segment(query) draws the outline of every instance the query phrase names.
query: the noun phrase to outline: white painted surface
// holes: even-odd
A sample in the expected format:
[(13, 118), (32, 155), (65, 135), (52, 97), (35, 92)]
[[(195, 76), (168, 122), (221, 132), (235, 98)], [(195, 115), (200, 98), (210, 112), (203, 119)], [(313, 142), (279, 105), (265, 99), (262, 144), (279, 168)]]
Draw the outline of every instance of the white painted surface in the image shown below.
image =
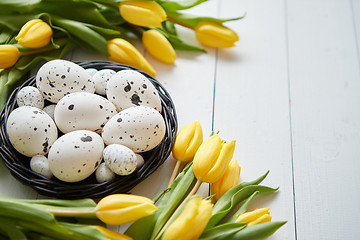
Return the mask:
[[(270, 207), (273, 220), (288, 220), (287, 224), (272, 236), (271, 240), (320, 240), (355, 239), (360, 233), (358, 200), (360, 196), (358, 188), (360, 164), (360, 58), (360, 0), (355, 0), (220, 0), (207, 2), (191, 10), (194, 14), (218, 17), (235, 17), (247, 12), (247, 17), (243, 20), (225, 24), (238, 32), (241, 40), (235, 48), (222, 50), (207, 49), (209, 54), (177, 52), (178, 58), (173, 66), (160, 63), (144, 53), (157, 71), (157, 78), (170, 93), (175, 103), (180, 127), (196, 120), (201, 122), (206, 137), (213, 128), (220, 131), (220, 136), (227, 141), (237, 139), (235, 157), (242, 167), (241, 181), (252, 180), (270, 168), (270, 174), (265, 184), (280, 188), (279, 193), (256, 199), (250, 208)], [(152, 197), (165, 188), (175, 162), (171, 157), (155, 173), (134, 189), (133, 193)], [(16, 197), (33, 198), (40, 197), (30, 188), (22, 185), (13, 178), (1, 162), (0, 167), (0, 194)], [(77, 49), (68, 57), (75, 61), (104, 59), (104, 57)], [(196, 43), (194, 34), (190, 31), (179, 27), (181, 37)], [(208, 186), (204, 185), (201, 192), (206, 194)], [(114, 227), (122, 232), (126, 226)], [(142, 44), (135, 44), (143, 52)]]

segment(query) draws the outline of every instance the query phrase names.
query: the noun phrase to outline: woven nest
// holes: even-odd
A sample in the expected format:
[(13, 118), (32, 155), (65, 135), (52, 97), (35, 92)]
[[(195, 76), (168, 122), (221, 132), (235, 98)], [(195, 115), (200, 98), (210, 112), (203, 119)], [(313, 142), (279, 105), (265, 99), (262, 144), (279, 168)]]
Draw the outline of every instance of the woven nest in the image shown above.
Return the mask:
[(155, 148), (147, 152), (141, 153), (145, 161), (144, 165), (131, 174), (126, 176), (118, 176), (110, 182), (100, 183), (96, 182), (95, 174), (80, 182), (72, 183), (67, 183), (59, 180), (54, 177), (52, 179), (48, 179), (34, 172), (30, 168), (30, 158), (22, 155), (14, 149), (9, 140), (6, 131), (6, 125), (7, 119), (11, 111), (17, 107), (16, 100), (17, 91), (26, 86), (35, 86), (36, 78), (34, 76), (27, 80), (19, 87), (14, 90), (0, 114), (0, 154), (6, 166), (14, 177), (23, 183), (30, 186), (42, 195), (58, 198), (69, 199), (92, 198), (100, 198), (113, 193), (126, 193), (154, 172), (168, 157), (171, 151), (175, 139), (177, 128), (177, 118), (173, 102), (169, 94), (158, 81), (148, 74), (142, 71), (132, 67), (111, 62), (105, 61), (88, 61), (86, 62), (76, 62), (85, 69), (90, 68), (94, 68), (98, 70), (105, 69), (111, 69), (115, 71), (130, 69), (135, 70), (145, 75), (153, 84), (158, 91), (162, 104), (162, 115), (165, 121), (166, 127), (166, 133), (164, 138), (160, 144)]

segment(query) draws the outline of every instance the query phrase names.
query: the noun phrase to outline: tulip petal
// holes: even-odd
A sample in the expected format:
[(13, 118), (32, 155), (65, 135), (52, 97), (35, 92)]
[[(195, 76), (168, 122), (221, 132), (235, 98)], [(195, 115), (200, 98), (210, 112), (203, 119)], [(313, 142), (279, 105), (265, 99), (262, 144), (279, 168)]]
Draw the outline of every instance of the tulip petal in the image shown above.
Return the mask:
[(141, 26), (146, 27), (157, 27), (155, 28), (161, 27), (161, 22), (166, 20), (166, 13), (159, 4), (154, 1), (124, 1), (120, 3), (120, 13), (123, 18), (128, 22), (132, 24)]
[(215, 164), (220, 154), (221, 150), (221, 141), (220, 137), (216, 134), (212, 136), (205, 140), (199, 148), (194, 157), (193, 163), (193, 167), (194, 173), (198, 180), (205, 181), (208, 177), (207, 178), (208, 173)]
[(3, 69), (11, 67), (16, 63), (20, 56), (20, 52), (19, 52), (18, 48), (12, 45), (0, 45), (0, 69)]
[(123, 208), (106, 210), (98, 210), (96, 211), (96, 215), (99, 219), (105, 223), (115, 225), (129, 223), (150, 215), (156, 211), (157, 207), (153, 204), (146, 203), (143, 203), (139, 204)]
[(196, 36), (199, 42), (206, 46), (212, 47), (221, 48), (233, 47), (235, 42), (239, 40), (237, 33), (221, 24), (213, 22), (209, 22), (203, 21), (205, 22), (200, 22), (195, 28), (195, 30)]
[(271, 208), (260, 208), (262, 209), (257, 209), (253, 211), (244, 213), (238, 216), (235, 222), (246, 222), (248, 223), (254, 221), (260, 217), (265, 214), (269, 214), (269, 209)]
[(259, 224), (267, 222), (270, 222), (272, 218), (270, 215), (271, 214), (265, 214), (261, 216), (257, 219), (253, 221), (248, 223), (248, 226)]
[(213, 183), (217, 181), (222, 177), (226, 170), (226, 169), (230, 162), (233, 156), (235, 148), (235, 141), (230, 141), (232, 142), (228, 142), (223, 145), (219, 156), (217, 160), (211, 169), (206, 176), (205, 175), (204, 181), (209, 183)]
[(175, 50), (165, 36), (158, 31), (156, 30), (151, 29), (143, 33), (142, 40), (145, 48), (153, 57), (162, 62), (170, 64), (174, 63), (176, 56)]
[(111, 230), (107, 228), (100, 226), (93, 226), (95, 227), (106, 237), (111, 240), (130, 240), (134, 239), (124, 234), (119, 233)]
[(119, 208), (123, 208), (127, 207), (144, 203), (153, 204), (155, 203), (150, 199), (142, 196), (133, 195), (129, 194), (112, 194), (100, 200), (96, 207), (96, 210), (110, 210)]
[(193, 122), (189, 124), (188, 124), (181, 129), (177, 135), (175, 141), (174, 146), (172, 151), (174, 158), (182, 162), (188, 162), (192, 160), (193, 159), (196, 152), (200, 146), (202, 142), (203, 138), (201, 126), (199, 122)]
[(17, 40), (19, 45), (26, 47), (33, 48), (40, 48), (45, 46), (50, 42), (53, 32), (50, 26), (46, 23), (40, 19), (35, 19), (28, 21), (21, 29), (18, 35), (15, 39)]

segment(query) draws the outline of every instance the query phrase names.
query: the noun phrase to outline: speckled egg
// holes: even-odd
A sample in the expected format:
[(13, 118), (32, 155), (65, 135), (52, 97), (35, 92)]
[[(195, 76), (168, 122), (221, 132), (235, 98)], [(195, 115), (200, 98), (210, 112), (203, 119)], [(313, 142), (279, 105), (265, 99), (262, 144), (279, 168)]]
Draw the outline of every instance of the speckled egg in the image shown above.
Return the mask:
[(44, 107), (44, 99), (40, 91), (36, 88), (32, 86), (27, 86), (23, 88), (17, 93), (16, 99), (18, 106), (30, 106), (35, 107), (41, 109)]
[(99, 183), (108, 182), (112, 180), (116, 177), (115, 173), (108, 168), (105, 163), (101, 163), (97, 169), (95, 174), (97, 182)]
[(94, 75), (98, 70), (94, 68), (87, 68), (89, 69), (85, 69), (88, 74), (89, 72), (89, 74), (92, 78)]
[(124, 175), (128, 175), (135, 171), (137, 164), (137, 158), (134, 152), (129, 148), (125, 146), (118, 144), (111, 144), (105, 148), (103, 154), (103, 158), (107, 167), (116, 174), (124, 176)]
[(105, 98), (99, 95), (83, 92), (76, 92), (65, 96), (56, 104), (54, 115), (55, 121), (58, 127), (63, 133), (67, 133), (71, 131), (78, 130), (91, 130), (100, 133), (102, 129), (108, 120), (117, 113), (115, 106), (109, 101)]
[(110, 78), (116, 73), (114, 70), (108, 69), (102, 69), (104, 70), (100, 70), (93, 75), (92, 80), (94, 82), (95, 86), (95, 92), (98, 94), (102, 95), (106, 95), (106, 90), (107, 84)]
[(30, 166), (31, 170), (49, 179), (53, 176), (52, 172), (51, 172), (49, 167), (48, 160), (45, 156), (41, 155), (35, 155), (37, 156), (33, 156), (30, 161)]
[(138, 106), (126, 109), (115, 115), (106, 123), (103, 129), (102, 134), (105, 143), (108, 145), (116, 143), (124, 145), (136, 152), (144, 152), (152, 149), (160, 143), (164, 137), (166, 130), (165, 122), (161, 114), (153, 108), (145, 106)]
[(123, 70), (118, 72), (108, 81), (106, 93), (108, 98), (117, 108), (120, 111), (127, 108), (137, 106), (148, 106), (153, 108), (160, 112), (162, 111), (161, 105), (161, 101), (158, 92), (154, 86), (147, 77), (136, 71), (132, 70)]
[(34, 107), (28, 106), (23, 106), (13, 110), (10, 114), (7, 120), (6, 124), (6, 128), (9, 139), (11, 143), (17, 151), (26, 156), (31, 157), (39, 154), (44, 156), (48, 152), (50, 147), (56, 140), (58, 135), (56, 126), (54, 122), (49, 115), (47, 115), (44, 111)]
[(54, 113), (56, 105), (57, 104), (51, 104), (49, 105), (44, 107), (42, 110), (46, 113), (54, 120)]
[(145, 162), (143, 157), (139, 154), (135, 153), (135, 154), (137, 158), (137, 164), (136, 169), (138, 169), (143, 166)]
[(45, 98), (51, 102), (56, 103), (64, 96), (74, 92), (84, 92), (95, 93), (95, 86), (91, 79), (90, 75), (85, 69), (78, 65), (72, 62), (64, 60), (53, 60), (44, 64), (39, 70), (36, 76), (36, 83), (37, 87)]
[(102, 153), (104, 149), (104, 144), (102, 138), (97, 134), (91, 131), (85, 130), (78, 130), (66, 134), (57, 139), (50, 150), (48, 156), (49, 166), (54, 176), (63, 181), (68, 182), (75, 182), (83, 180), (90, 176), (97, 168), (101, 162), (102, 158)]

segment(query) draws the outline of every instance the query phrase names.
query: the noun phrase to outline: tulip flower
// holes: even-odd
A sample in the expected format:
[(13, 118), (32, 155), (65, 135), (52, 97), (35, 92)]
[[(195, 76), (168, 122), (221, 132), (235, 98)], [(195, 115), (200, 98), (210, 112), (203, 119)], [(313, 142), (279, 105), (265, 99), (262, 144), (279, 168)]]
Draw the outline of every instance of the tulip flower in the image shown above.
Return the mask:
[(145, 48), (153, 57), (162, 62), (166, 63), (171, 64), (175, 61), (176, 57), (176, 54), (174, 49), (171, 44), (165, 36), (158, 31), (153, 29), (143, 32), (142, 41)]
[(211, 193), (216, 195), (213, 197), (217, 200), (233, 187), (237, 185), (239, 181), (241, 168), (236, 160), (232, 160), (234, 161), (231, 161), (226, 170), (223, 176), (218, 181), (214, 182), (211, 186)]
[(235, 42), (239, 40), (237, 33), (221, 24), (213, 22), (209, 22), (205, 21), (204, 22), (200, 22), (196, 25), (194, 29), (196, 34), (197, 40), (202, 44), (209, 47), (220, 48), (224, 48), (233, 47)]
[(211, 204), (210, 200), (205, 200), (201, 199), (201, 196), (195, 196), (189, 200), (182, 211), (178, 216), (169, 226), (165, 231), (163, 238), (163, 240), (175, 240), (179, 239), (186, 240), (198, 239), (200, 235), (201, 235), (212, 215), (212, 210), (213, 204)]
[(15, 38), (18, 42), (18, 44), (24, 47), (33, 48), (40, 48), (45, 46), (50, 42), (53, 32), (50, 26), (46, 23), (40, 19), (35, 19), (28, 21), (21, 29), (17, 37)]
[(107, 46), (108, 52), (110, 55), (109, 60), (133, 66), (142, 70), (154, 76), (156, 73), (155, 69), (151, 66), (149, 62), (144, 58), (136, 48), (127, 41), (123, 39), (117, 38), (110, 40), (107, 42)]
[(222, 142), (219, 136), (216, 134), (206, 139), (199, 148), (194, 157), (193, 164), (193, 168), (194, 174), (198, 180), (209, 183), (213, 183), (219, 180), (223, 176), (225, 172), (227, 167), (232, 159), (235, 147), (235, 141), (227, 142), (226, 143)]
[(174, 145), (172, 151), (173, 156), (177, 161), (168, 185), (170, 187), (177, 174), (181, 164), (186, 163), (192, 160), (196, 152), (200, 146), (203, 140), (202, 128), (199, 122), (195, 121), (183, 127), (178, 133), (176, 137)]
[(100, 226), (95, 226), (105, 237), (111, 240), (130, 240), (134, 239), (124, 234), (119, 233), (111, 230), (107, 228)]
[(157, 28), (161, 27), (161, 23), (167, 19), (166, 13), (162, 7), (158, 3), (154, 1), (122, 1), (119, 6), (121, 16), (128, 22), (135, 25), (146, 27), (153, 27)]
[(236, 218), (235, 222), (246, 222), (248, 226), (253, 225), (259, 224), (261, 223), (270, 222), (272, 217), (270, 216), (269, 209), (271, 208), (260, 208), (262, 209), (257, 209), (253, 211), (249, 212), (244, 212), (246, 213), (241, 214)]
[(114, 225), (129, 223), (152, 214), (157, 210), (157, 207), (155, 206), (153, 201), (145, 197), (127, 194), (114, 194), (103, 198), (99, 202), (96, 207), (96, 216), (102, 221), (108, 224), (116, 224)]
[(176, 137), (174, 145), (172, 151), (174, 158), (182, 162), (188, 162), (192, 160), (196, 152), (200, 146), (203, 140), (202, 128), (199, 122), (195, 121), (183, 127), (178, 133)]
[(0, 69), (3, 69), (11, 67), (16, 63), (20, 56), (20, 52), (19, 52), (18, 48), (12, 45), (0, 45)]

